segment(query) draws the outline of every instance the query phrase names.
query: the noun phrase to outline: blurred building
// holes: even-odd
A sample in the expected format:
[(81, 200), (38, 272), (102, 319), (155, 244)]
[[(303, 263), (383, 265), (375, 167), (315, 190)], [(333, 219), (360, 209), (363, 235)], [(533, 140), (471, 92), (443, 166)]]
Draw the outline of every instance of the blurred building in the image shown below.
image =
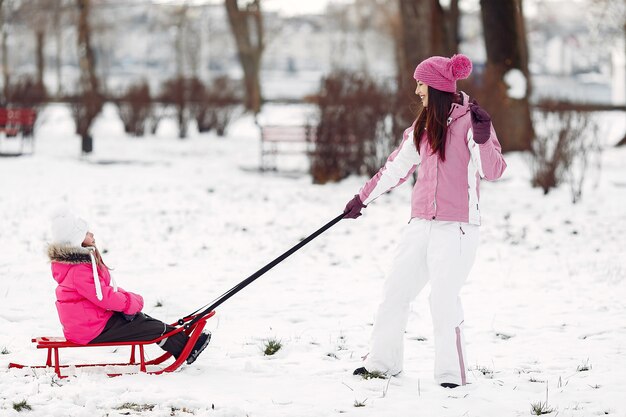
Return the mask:
[[(204, 4), (190, 3), (185, 7), (170, 3), (152, 3), (147, 1), (121, 2), (102, 1), (94, 4), (92, 22), (94, 32), (93, 39), (99, 74), (107, 91), (114, 94), (122, 92), (130, 83), (147, 80), (156, 93), (163, 80), (179, 75), (196, 76), (206, 81), (223, 74), (239, 79), (241, 73), (235, 45), (223, 4)], [(395, 47), (387, 25), (376, 10), (361, 9), (358, 16), (353, 5), (334, 5), (323, 15), (304, 15), (284, 17), (274, 12), (265, 13), (265, 49), (262, 65), (262, 84), (265, 97), (271, 99), (299, 99), (318, 90), (321, 76), (335, 70), (344, 69), (365, 72), (381, 80), (392, 80), (396, 76)], [(606, 39), (623, 39), (608, 25), (599, 25), (589, 2), (576, 2), (561, 0), (545, 1), (535, 0), (528, 9), (527, 25), (534, 100), (547, 97), (606, 103), (624, 96), (623, 52)], [(62, 91), (70, 94), (77, 84), (78, 70), (75, 26), (68, 11), (61, 27), (48, 29), (45, 46), (45, 83), (51, 93), (56, 92), (59, 79), (56, 63), (60, 44)], [(8, 39), (9, 61), (13, 77), (35, 73), (35, 36), (26, 19), (8, 13)], [(477, 71), (481, 70), (486, 58), (479, 9), (475, 8), (462, 12), (460, 50), (472, 57)]]

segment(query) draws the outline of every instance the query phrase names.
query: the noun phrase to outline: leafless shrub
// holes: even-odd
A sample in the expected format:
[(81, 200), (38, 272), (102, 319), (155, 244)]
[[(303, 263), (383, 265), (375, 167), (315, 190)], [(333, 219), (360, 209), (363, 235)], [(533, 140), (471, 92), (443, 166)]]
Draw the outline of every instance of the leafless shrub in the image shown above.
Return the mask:
[(541, 188), (545, 194), (562, 183), (569, 184), (573, 203), (579, 201), (582, 196), (582, 190), (589, 167), (594, 161), (598, 170), (600, 169), (600, 149), (598, 134), (599, 127), (590, 112), (584, 112), (571, 108), (565, 109), (553, 103), (543, 102), (535, 113), (536, 134), (531, 155), (532, 185)]
[(403, 132), (412, 124), (423, 107), (422, 106), (421, 102), (418, 102), (413, 90), (404, 91), (402, 90), (398, 90), (393, 97), (391, 114), (392, 122), (392, 131), (395, 142), (391, 144), (394, 149), (401, 141)]
[(8, 104), (25, 107), (37, 107), (46, 102), (47, 100), (47, 92), (45, 86), (34, 78), (29, 76), (20, 77), (20, 78), (17, 82), (9, 86), (8, 91), (7, 100)]
[(198, 96), (205, 87), (199, 79), (195, 78), (188, 78), (181, 76), (165, 81), (160, 99), (160, 101), (167, 105), (171, 105), (175, 107), (179, 130), (179, 138), (183, 139), (187, 137), (188, 123), (191, 117), (190, 105), (194, 96)]
[(199, 132), (208, 132), (214, 129), (218, 136), (224, 136), (226, 129), (232, 118), (235, 108), (241, 101), (237, 93), (237, 90), (232, 80), (224, 76), (215, 79), (208, 88), (203, 85), (193, 92), (191, 108), (192, 117), (196, 120)]
[(135, 136), (143, 136), (144, 134), (147, 121), (152, 115), (152, 103), (149, 85), (145, 82), (131, 85), (123, 96), (117, 102), (120, 117), (124, 126), (125, 132)]
[(193, 89), (189, 91), (188, 102), (187, 104), (189, 109), (189, 118), (197, 120), (197, 125), (199, 132), (204, 132), (208, 131), (203, 117), (208, 107), (208, 95), (207, 88), (201, 80), (197, 79), (193, 79)]
[(98, 93), (89, 91), (77, 96), (66, 98), (71, 104), (72, 113), (76, 127), (76, 133), (82, 137), (82, 150), (84, 153), (88, 153), (92, 152), (93, 148), (92, 138), (89, 132), (91, 125), (103, 107), (104, 101), (103, 97)]
[(316, 99), (320, 112), (320, 118), (316, 130), (316, 145), (311, 157), (311, 172), (314, 183), (323, 183), (340, 180), (351, 174), (366, 174), (373, 175), (381, 165), (381, 161), (387, 156), (391, 133), (389, 93), (385, 88), (378, 85), (374, 80), (359, 74), (344, 72), (338, 72), (330, 75), (322, 81), (322, 88)]
[(152, 110), (150, 116), (147, 120), (148, 129), (151, 134), (156, 134), (159, 124), (162, 119), (166, 118), (168, 111), (167, 106), (157, 102), (153, 102)]

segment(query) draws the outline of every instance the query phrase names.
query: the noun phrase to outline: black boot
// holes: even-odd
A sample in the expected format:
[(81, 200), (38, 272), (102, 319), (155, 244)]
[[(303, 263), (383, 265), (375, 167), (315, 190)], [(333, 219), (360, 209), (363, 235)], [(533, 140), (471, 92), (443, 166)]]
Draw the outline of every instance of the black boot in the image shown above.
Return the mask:
[(353, 371), (353, 375), (362, 375), (367, 374), (369, 373), (365, 367), (362, 367), (358, 368)]
[(455, 388), (459, 386), (458, 384), (450, 383), (442, 383), (441, 386), (445, 388), (451, 388), (451, 389)]
[(202, 333), (198, 338), (195, 344), (193, 349), (190, 353), (186, 361), (187, 364), (192, 364), (197, 358), (200, 354), (208, 345), (211, 339), (211, 333), (207, 332), (208, 333)]

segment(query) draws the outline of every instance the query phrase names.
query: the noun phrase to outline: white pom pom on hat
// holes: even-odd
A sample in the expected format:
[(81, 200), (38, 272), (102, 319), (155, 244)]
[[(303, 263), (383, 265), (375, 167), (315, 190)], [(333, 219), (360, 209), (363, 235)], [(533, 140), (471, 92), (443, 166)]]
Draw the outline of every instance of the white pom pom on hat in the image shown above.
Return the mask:
[(61, 244), (80, 247), (85, 238), (88, 231), (88, 225), (85, 220), (77, 216), (67, 207), (59, 207), (50, 215), (51, 225), (51, 233), (52, 243)]
[(456, 92), (456, 81), (460, 79), (465, 79), (471, 74), (472, 68), (472, 62), (468, 57), (462, 54), (456, 54), (450, 58), (438, 56), (431, 57), (421, 62), (416, 68), (414, 72), (414, 79), (422, 82), (429, 86), (438, 90), (452, 93)]
[[(77, 216), (68, 207), (60, 207), (55, 210), (50, 217), (51, 222), (52, 244), (68, 245), (74, 247), (80, 247), (85, 239), (86, 235), (89, 230), (87, 222), (83, 219)], [(94, 283), (97, 299), (102, 300), (103, 296), (97, 264), (94, 253), (96, 247), (89, 247), (88, 250), (91, 262)], [(111, 276), (111, 283), (114, 292), (117, 292), (118, 288), (114, 278)]]

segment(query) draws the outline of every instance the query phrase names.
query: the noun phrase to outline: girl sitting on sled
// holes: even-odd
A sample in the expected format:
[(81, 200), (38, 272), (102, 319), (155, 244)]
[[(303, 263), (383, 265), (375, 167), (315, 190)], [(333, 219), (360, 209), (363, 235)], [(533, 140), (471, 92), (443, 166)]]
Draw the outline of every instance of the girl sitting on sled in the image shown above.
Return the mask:
[[(142, 312), (144, 302), (141, 295), (125, 290), (117, 285), (97, 248), (93, 233), (89, 232), (87, 223), (66, 209), (59, 209), (52, 216), (51, 223), (52, 240), (48, 247), (48, 251), (53, 278), (58, 284), (56, 291), (56, 306), (65, 337), (69, 341), (79, 344), (134, 341), (143, 341), (157, 339), (175, 328), (149, 316)], [(158, 345), (178, 359), (188, 341), (188, 336), (181, 331), (161, 340)], [(211, 333), (202, 333), (199, 337), (187, 359), (187, 364), (193, 363), (210, 342)]]

